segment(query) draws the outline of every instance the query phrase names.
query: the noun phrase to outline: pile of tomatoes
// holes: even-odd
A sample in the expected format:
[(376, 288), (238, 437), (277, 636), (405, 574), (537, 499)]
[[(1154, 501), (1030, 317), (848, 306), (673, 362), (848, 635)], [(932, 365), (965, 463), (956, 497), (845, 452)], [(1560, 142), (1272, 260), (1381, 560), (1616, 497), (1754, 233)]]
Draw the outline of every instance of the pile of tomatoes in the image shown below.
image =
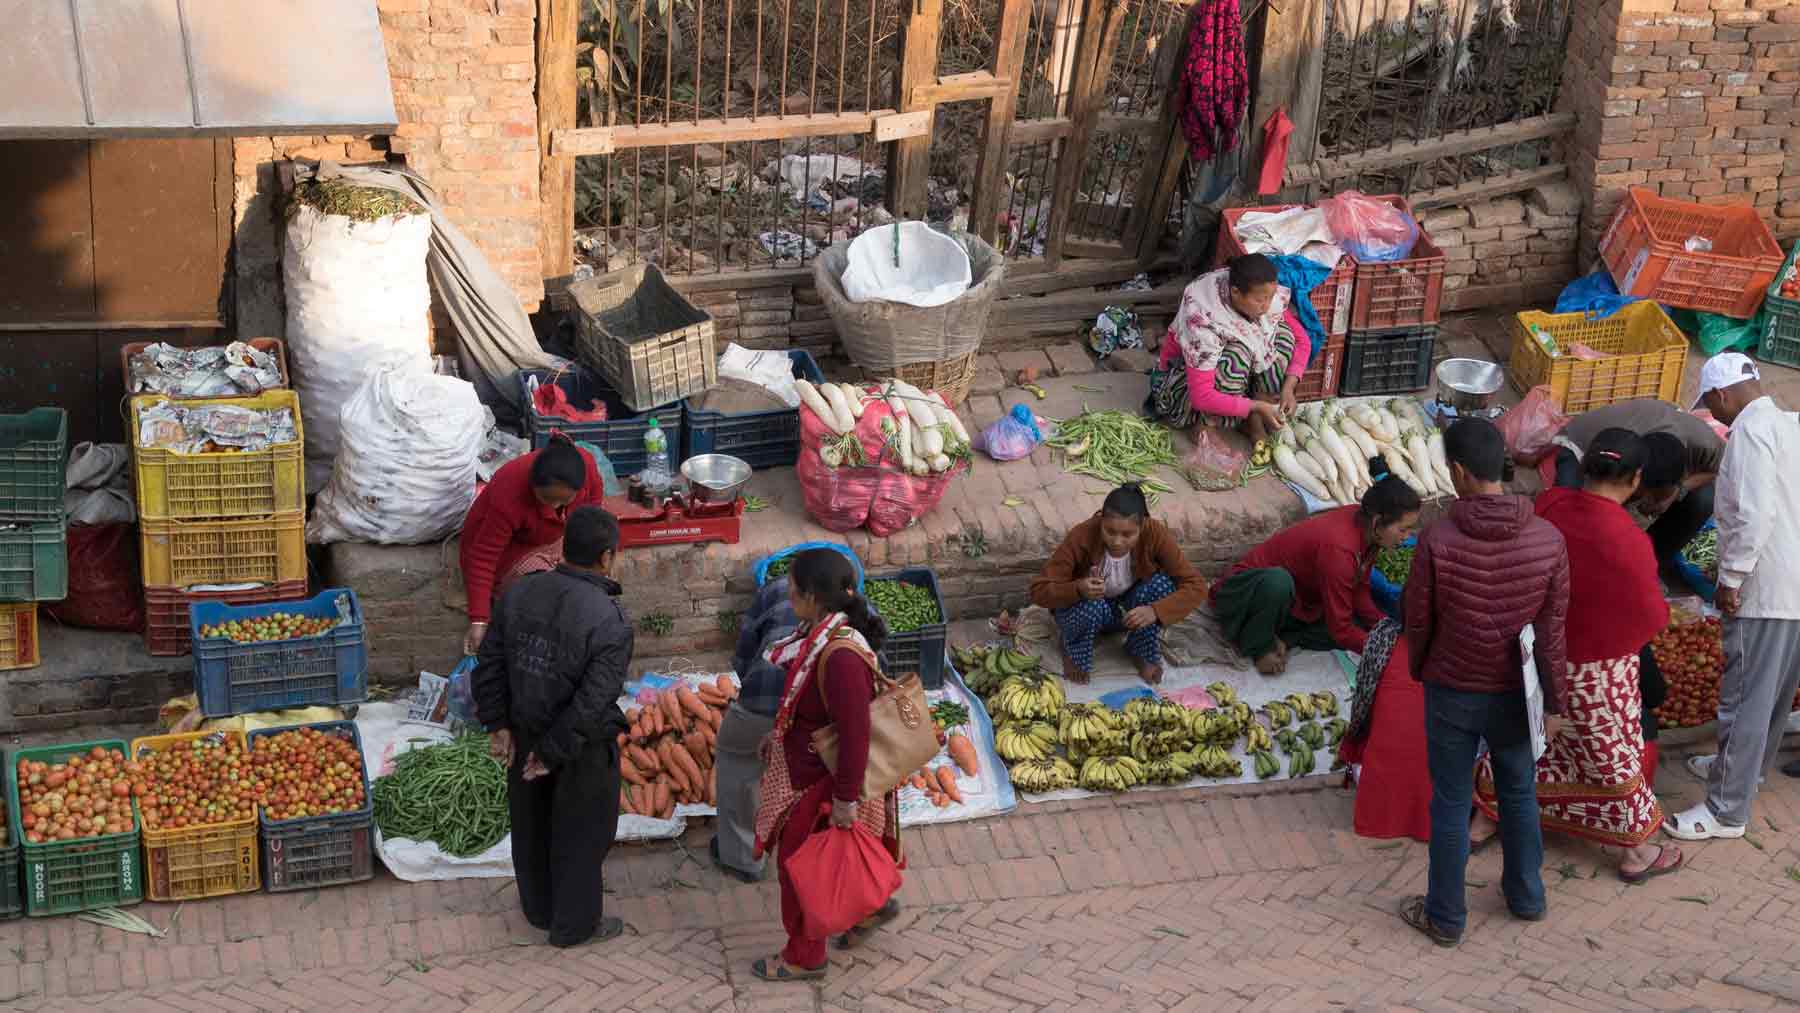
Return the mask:
[(1780, 287), (1780, 294), (1783, 298), (1800, 300), (1800, 271), (1794, 267), (1790, 267)]
[(1672, 625), (1652, 640), (1652, 650), (1668, 685), (1665, 703), (1654, 711), (1661, 727), (1694, 727), (1716, 719), (1720, 685), (1724, 661), (1720, 619), (1706, 618), (1701, 620)]
[(146, 754), (127, 764), (126, 771), (137, 799), (144, 826), (147, 830), (176, 829), (215, 824), (254, 817), (258, 790), (241, 742), (217, 733)]
[(221, 624), (203, 626), (200, 631), (202, 639), (221, 637), (240, 643), (267, 642), (316, 636), (335, 628), (340, 622), (335, 618), (314, 618), (288, 612), (276, 612), (262, 618), (235, 620)]
[(126, 777), (126, 760), (122, 752), (95, 745), (89, 752), (68, 756), (65, 761), (53, 764), (21, 758), (16, 766), (21, 821), (27, 843), (41, 844), (129, 832), (136, 828), (131, 801), (131, 786)]
[(253, 739), (252, 768), (260, 787), (264, 811), (269, 820), (285, 820), (356, 811), (366, 804), (362, 760), (358, 748), (347, 739), (312, 728), (301, 728)]

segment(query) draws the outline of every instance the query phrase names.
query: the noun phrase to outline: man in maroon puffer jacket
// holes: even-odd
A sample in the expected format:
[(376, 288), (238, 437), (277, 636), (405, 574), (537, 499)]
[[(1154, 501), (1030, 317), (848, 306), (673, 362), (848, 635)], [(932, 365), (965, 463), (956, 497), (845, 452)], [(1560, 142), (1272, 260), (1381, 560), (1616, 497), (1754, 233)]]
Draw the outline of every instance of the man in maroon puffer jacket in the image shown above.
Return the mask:
[(1504, 853), (1503, 895), (1515, 917), (1535, 921), (1544, 917), (1543, 844), (1535, 791), (1535, 762), (1525, 701), (1520, 633), (1528, 625), (1535, 629), (1535, 660), (1547, 714), (1561, 714), (1565, 689), (1565, 621), (1569, 596), (1569, 567), (1561, 533), (1535, 515), (1529, 499), (1504, 494), (1502, 483), (1510, 469), (1502, 434), (1486, 420), (1462, 420), (1445, 432), (1445, 449), (1458, 498), (1447, 517), (1421, 534), (1404, 593), (1405, 634), (1413, 676), (1425, 683), (1428, 762), (1432, 784), (1429, 894), (1406, 901), (1401, 916), (1440, 946), (1455, 946), (1466, 924), (1465, 883), (1475, 763), (1482, 740), (1490, 751), (1501, 815), (1499, 837)]

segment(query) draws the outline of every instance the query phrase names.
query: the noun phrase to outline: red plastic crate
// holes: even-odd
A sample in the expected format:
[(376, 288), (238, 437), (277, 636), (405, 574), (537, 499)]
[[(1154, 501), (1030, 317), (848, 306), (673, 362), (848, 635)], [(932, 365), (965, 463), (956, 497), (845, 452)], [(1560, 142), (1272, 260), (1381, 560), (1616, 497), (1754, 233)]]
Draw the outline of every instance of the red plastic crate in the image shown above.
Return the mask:
[[(1621, 293), (1651, 299), (1665, 305), (1745, 319), (1753, 318), (1784, 260), (1776, 239), (1754, 209), (1740, 206), (1712, 206), (1663, 198), (1650, 190), (1633, 188), (1619, 208), (1600, 243), (1599, 253)], [(1689, 251), (1687, 242), (1696, 236), (1712, 243), (1709, 251)]]
[[(1385, 330), (1435, 325), (1439, 322), (1447, 256), (1430, 239), (1421, 226), (1418, 240), (1406, 257), (1395, 261), (1375, 263), (1358, 261), (1355, 267), (1355, 283), (1349, 327), (1352, 331)], [(1389, 195), (1374, 198), (1400, 208), (1412, 215), (1410, 204), (1402, 197)]]
[[(1330, 336), (1339, 337), (1347, 333), (1351, 325), (1352, 298), (1357, 262), (1346, 253), (1336, 267), (1310, 294), (1310, 300)], [(1215, 245), (1214, 268), (1222, 267), (1227, 260), (1247, 252), (1236, 234), (1236, 223), (1248, 212), (1276, 213), (1305, 205), (1290, 204), (1229, 209), (1223, 212), (1218, 239)]]
[(148, 652), (154, 656), (181, 656), (191, 653), (190, 609), (195, 602), (211, 601), (232, 605), (251, 605), (302, 600), (307, 597), (308, 584), (304, 579), (260, 586), (242, 590), (216, 591), (188, 591), (180, 588), (153, 586), (145, 587), (145, 640)]
[(1308, 366), (1301, 376), (1296, 387), (1296, 399), (1301, 402), (1325, 400), (1336, 396), (1342, 372), (1347, 340), (1346, 335), (1336, 334), (1331, 336), (1323, 349), (1313, 348)]

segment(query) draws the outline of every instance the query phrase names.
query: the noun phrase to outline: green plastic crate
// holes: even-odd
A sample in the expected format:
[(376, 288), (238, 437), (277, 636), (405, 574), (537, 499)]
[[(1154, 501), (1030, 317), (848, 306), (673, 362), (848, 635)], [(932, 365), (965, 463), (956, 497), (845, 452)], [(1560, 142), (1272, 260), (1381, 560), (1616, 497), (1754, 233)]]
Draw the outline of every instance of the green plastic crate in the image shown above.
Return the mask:
[(20, 848), (16, 845), (0, 848), (0, 920), (6, 920), (18, 917), (23, 913), (23, 898), (20, 887)]
[(21, 759), (55, 764), (98, 746), (125, 754), (127, 744), (122, 740), (99, 740), (18, 750), (6, 757), (6, 786), (8, 815), (13, 838), (24, 856), (20, 866), (26, 914), (35, 917), (136, 904), (142, 900), (144, 891), (141, 851), (141, 824), (135, 799), (132, 803), (133, 831), (52, 844), (26, 844), (21, 820), (17, 764)]
[(58, 521), (64, 516), (68, 420), (66, 410), (55, 407), (40, 407), (21, 414), (0, 415), (0, 521)]
[(68, 577), (66, 535), (66, 520), (50, 523), (0, 525), (0, 601), (11, 602), (40, 601), (60, 601), (67, 597)]
[(1782, 281), (1793, 271), (1798, 269), (1796, 261), (1800, 254), (1800, 242), (1795, 242), (1768, 293), (1765, 305), (1768, 316), (1767, 326), (1756, 356), (1766, 362), (1791, 367), (1800, 367), (1800, 300), (1783, 298), (1778, 294)]

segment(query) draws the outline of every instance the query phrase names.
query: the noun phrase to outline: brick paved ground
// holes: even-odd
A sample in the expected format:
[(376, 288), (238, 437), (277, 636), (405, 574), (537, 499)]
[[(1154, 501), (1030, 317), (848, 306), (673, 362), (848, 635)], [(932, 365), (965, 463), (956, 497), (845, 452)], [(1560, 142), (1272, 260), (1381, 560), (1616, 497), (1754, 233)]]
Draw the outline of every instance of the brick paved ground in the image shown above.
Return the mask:
[[(510, 880), (408, 885), (389, 879), (316, 893), (249, 896), (136, 910), (173, 931), (159, 942), (61, 918), (0, 925), (0, 1008), (25, 1010), (472, 1009), (488, 1010), (1331, 1009), (1756, 1009), (1800, 1005), (1800, 956), (1792, 945), (1800, 859), (1800, 786), (1778, 775), (1760, 803), (1752, 840), (1691, 847), (1689, 871), (1634, 889), (1616, 882), (1606, 855), (1577, 843), (1553, 841), (1546, 868), (1552, 916), (1531, 926), (1510, 920), (1497, 893), (1499, 854), (1474, 860), (1470, 932), (1459, 950), (1437, 950), (1391, 915), (1397, 900), (1424, 888), (1424, 846), (1359, 840), (1348, 832), (1351, 797), (1334, 787), (1229, 798), (1187, 791), (1026, 809), (1008, 818), (912, 833), (903, 919), (857, 954), (834, 954), (831, 977), (821, 985), (764, 985), (749, 978), (749, 962), (779, 947), (774, 886), (724, 885), (705, 863), (703, 828), (679, 845), (622, 848), (608, 864), (609, 910), (628, 919), (636, 934), (569, 953), (526, 944)], [(1661, 773), (1665, 802), (1690, 802), (1698, 791), (1671, 757)]]

